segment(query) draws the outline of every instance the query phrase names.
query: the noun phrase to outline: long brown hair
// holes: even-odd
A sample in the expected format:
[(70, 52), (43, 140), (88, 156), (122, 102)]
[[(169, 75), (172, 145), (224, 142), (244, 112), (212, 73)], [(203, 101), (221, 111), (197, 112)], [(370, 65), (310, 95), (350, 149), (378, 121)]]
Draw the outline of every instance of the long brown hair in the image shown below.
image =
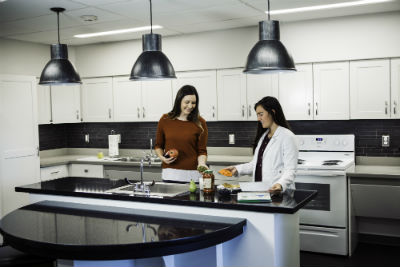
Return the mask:
[(174, 103), (173, 109), (168, 113), (168, 117), (171, 119), (176, 119), (181, 113), (181, 103), (183, 98), (188, 95), (195, 95), (196, 97), (196, 103), (195, 107), (192, 111), (187, 117), (188, 121), (193, 121), (203, 132), (203, 128), (201, 125), (199, 118), (200, 118), (199, 111), (199, 97), (197, 91), (195, 87), (191, 85), (184, 85), (178, 90)]
[[(268, 96), (263, 98), (255, 104), (254, 109), (255, 109), (255, 111), (258, 106), (262, 106), (269, 114), (271, 114), (273, 121), (280, 126), (284, 127), (290, 130), (292, 130), (291, 129), (287, 121), (283, 112), (283, 110), (279, 102), (276, 98), (271, 96)], [(267, 128), (263, 128), (261, 123), (259, 121), (257, 128), (256, 136), (253, 145), (253, 154), (261, 137), (267, 130)]]

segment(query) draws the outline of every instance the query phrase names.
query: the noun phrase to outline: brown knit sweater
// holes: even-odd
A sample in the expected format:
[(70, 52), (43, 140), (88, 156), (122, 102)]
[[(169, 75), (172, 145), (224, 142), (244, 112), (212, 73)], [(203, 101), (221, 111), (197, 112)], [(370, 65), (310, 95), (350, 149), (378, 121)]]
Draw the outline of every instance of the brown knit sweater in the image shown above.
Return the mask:
[(156, 136), (155, 149), (160, 148), (164, 150), (164, 153), (173, 148), (177, 149), (179, 153), (177, 160), (170, 164), (162, 163), (162, 168), (170, 168), (186, 170), (196, 170), (198, 163), (197, 159), (199, 155), (207, 155), (207, 148), (206, 150), (208, 135), (208, 131), (206, 121), (200, 116), (200, 122), (203, 128), (203, 130), (198, 127), (194, 122), (188, 121), (183, 121), (176, 119), (173, 120), (169, 118), (167, 114), (164, 114), (159, 121)]

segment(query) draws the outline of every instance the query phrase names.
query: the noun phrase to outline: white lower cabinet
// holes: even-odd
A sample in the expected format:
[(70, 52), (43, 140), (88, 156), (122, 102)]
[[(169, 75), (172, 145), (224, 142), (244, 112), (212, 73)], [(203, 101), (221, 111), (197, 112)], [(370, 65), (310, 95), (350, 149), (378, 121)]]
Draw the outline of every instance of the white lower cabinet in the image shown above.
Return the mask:
[(296, 65), (297, 72), (288, 73), (279, 73), (279, 91), (278, 98), (284, 113), (287, 120), (312, 120), (314, 112), (313, 105), (313, 79), (312, 64), (300, 64)]
[(381, 119), (390, 118), (390, 70), (389, 72), (390, 64), (389, 59), (384, 59), (380, 60), (370, 60), (354, 61), (350, 62), (350, 119)]
[(83, 164), (70, 164), (68, 172), (70, 177), (83, 177), (100, 178), (104, 178), (103, 170), (104, 171), (103, 165)]
[(68, 177), (68, 169), (67, 165), (60, 165), (56, 166), (52, 166), (48, 167), (40, 168), (40, 177), (42, 182), (49, 180), (61, 178), (66, 177)]

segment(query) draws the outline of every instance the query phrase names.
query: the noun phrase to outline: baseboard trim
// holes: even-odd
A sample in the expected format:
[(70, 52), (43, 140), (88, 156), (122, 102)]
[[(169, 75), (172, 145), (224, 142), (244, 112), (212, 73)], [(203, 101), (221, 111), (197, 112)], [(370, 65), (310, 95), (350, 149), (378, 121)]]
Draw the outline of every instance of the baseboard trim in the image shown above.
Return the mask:
[(377, 244), (384, 245), (396, 246), (400, 246), (400, 237), (394, 236), (372, 235), (374, 234), (358, 234), (358, 241), (361, 243)]

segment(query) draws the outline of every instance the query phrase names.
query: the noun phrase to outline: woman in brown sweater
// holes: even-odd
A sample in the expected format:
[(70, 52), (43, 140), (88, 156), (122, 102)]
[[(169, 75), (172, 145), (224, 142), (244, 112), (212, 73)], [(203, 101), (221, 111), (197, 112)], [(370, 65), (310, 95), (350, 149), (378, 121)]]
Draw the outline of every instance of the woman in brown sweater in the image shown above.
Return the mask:
[[(201, 175), (197, 170), (198, 166), (206, 166), (207, 154), (206, 144), (207, 146), (208, 132), (206, 122), (199, 114), (199, 99), (197, 91), (192, 85), (184, 85), (177, 93), (172, 111), (163, 115), (159, 121), (157, 131), (155, 149), (157, 156), (162, 160), (162, 179), (166, 181), (189, 182), (192, 178), (196, 183)], [(165, 157), (166, 153), (171, 149), (176, 149), (179, 153), (178, 157)]]

